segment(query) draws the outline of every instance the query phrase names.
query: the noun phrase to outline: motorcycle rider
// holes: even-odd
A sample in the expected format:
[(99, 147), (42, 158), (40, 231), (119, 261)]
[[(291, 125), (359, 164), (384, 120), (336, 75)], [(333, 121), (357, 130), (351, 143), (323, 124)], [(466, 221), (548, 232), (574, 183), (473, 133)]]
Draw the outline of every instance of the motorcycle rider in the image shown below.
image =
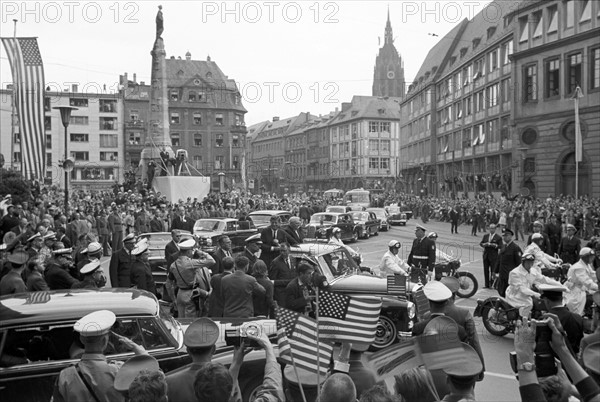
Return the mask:
[(540, 269), (544, 268), (557, 268), (557, 264), (558, 265), (562, 264), (562, 261), (547, 254), (542, 250), (542, 245), (545, 240), (541, 233), (534, 233), (531, 238), (532, 242), (525, 248), (524, 253), (529, 253), (535, 255), (536, 260), (535, 263)]
[(328, 244), (335, 245), (342, 247), (344, 247), (349, 253), (352, 257), (358, 257), (359, 253), (350, 247), (344, 244), (342, 240), (341, 239), (342, 232), (340, 228), (338, 227), (334, 227), (331, 231), (331, 235), (328, 241)]
[(396, 240), (393, 240), (388, 243), (389, 250), (383, 256), (379, 266), (379, 276), (384, 278), (388, 276), (386, 275), (400, 274), (403, 276), (408, 276), (408, 274), (410, 267), (398, 256), (401, 246), (400, 242)]
[(598, 284), (596, 281), (596, 275), (593, 269), (593, 263), (595, 256), (595, 251), (588, 247), (584, 247), (579, 251), (580, 260), (569, 268), (565, 285), (570, 290), (565, 296), (565, 302), (570, 311), (582, 315), (585, 307), (587, 295), (591, 295), (598, 290)]
[(532, 284), (544, 284), (558, 286), (562, 286), (559, 282), (544, 276), (534, 265), (536, 258), (533, 253), (523, 253), (521, 265), (510, 271), (508, 285), (505, 298), (508, 303), (514, 307), (518, 307), (521, 317), (529, 317), (533, 306), (533, 299), (540, 300), (541, 294), (531, 289)]

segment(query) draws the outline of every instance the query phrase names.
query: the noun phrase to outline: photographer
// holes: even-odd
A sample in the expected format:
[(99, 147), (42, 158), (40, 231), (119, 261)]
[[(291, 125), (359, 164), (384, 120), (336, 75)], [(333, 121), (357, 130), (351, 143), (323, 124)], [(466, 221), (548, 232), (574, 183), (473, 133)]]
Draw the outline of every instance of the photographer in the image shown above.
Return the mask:
[(550, 347), (558, 358), (577, 389), (583, 401), (587, 402), (592, 400), (600, 395), (600, 388), (577, 362), (566, 345), (559, 319), (553, 314), (546, 314), (547, 319), (541, 322), (531, 321), (526, 318), (517, 322), (514, 341), (517, 361), (516, 362), (518, 374), (519, 386), (522, 401), (546, 401), (538, 380), (535, 361), (536, 337), (537, 327), (547, 325), (551, 331)]

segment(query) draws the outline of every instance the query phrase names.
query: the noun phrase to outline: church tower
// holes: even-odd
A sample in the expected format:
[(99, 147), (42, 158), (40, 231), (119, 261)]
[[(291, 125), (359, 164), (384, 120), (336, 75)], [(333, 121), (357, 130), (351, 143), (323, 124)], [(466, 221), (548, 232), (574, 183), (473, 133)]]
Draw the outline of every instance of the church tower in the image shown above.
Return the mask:
[(384, 45), (379, 49), (379, 53), (376, 58), (376, 62), (374, 70), (374, 77), (372, 95), (383, 97), (404, 97), (405, 90), (404, 64), (393, 43), (394, 42), (388, 6), (387, 24), (386, 22)]

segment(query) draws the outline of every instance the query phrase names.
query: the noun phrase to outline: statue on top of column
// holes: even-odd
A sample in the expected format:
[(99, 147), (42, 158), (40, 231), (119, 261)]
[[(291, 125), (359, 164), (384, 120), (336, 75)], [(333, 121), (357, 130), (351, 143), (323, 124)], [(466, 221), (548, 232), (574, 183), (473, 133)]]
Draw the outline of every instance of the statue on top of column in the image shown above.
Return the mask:
[(160, 38), (164, 30), (162, 9), (162, 5), (158, 5), (159, 10), (156, 17), (156, 38)]

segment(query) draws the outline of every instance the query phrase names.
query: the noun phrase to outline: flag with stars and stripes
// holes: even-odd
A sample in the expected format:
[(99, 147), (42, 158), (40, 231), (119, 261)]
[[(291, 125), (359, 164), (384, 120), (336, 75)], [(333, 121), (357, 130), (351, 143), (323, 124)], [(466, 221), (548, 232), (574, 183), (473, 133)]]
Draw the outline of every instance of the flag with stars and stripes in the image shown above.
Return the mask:
[(373, 297), (350, 297), (345, 295), (324, 291), (319, 293), (319, 314), (318, 319), (320, 339), (327, 339), (342, 342), (359, 342), (372, 343), (375, 338), (376, 329), (382, 304), (381, 298)]
[(277, 335), (279, 351), (279, 357), (287, 364), (292, 364), (292, 359), (297, 367), (312, 372), (317, 372), (324, 377), (329, 369), (331, 356), (333, 351), (333, 346), (326, 342), (319, 342), (319, 350), (317, 354), (317, 325), (316, 320), (293, 311), (288, 310), (277, 306), (275, 312), (278, 331)]
[(31, 179), (44, 180), (46, 165), (46, 150), (44, 124), (44, 92), (45, 84), (43, 64), (36, 38), (2, 38), (11, 67), (15, 91), (13, 97), (13, 101), (17, 112), (20, 137), (22, 171), (24, 178)]
[(406, 287), (407, 277), (399, 274), (387, 275), (387, 294), (393, 295), (406, 296)]

